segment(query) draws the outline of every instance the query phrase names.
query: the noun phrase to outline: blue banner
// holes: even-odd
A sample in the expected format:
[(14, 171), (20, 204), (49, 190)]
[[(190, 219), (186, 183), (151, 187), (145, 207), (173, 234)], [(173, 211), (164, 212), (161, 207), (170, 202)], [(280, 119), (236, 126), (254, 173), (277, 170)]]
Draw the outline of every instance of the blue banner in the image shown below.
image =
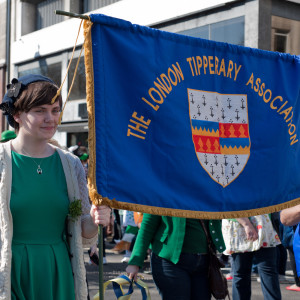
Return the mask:
[(92, 201), (102, 201), (116, 208), (166, 215), (197, 218), (225, 218), (255, 215), (272, 212), (300, 203), (299, 107), (300, 95), (300, 58), (292, 55), (265, 51), (165, 32), (102, 15), (90, 15), (91, 21), (84, 25), (91, 30), (91, 41), (86, 48), (87, 83), (91, 85), (88, 89), (88, 97), (91, 162), (89, 178)]

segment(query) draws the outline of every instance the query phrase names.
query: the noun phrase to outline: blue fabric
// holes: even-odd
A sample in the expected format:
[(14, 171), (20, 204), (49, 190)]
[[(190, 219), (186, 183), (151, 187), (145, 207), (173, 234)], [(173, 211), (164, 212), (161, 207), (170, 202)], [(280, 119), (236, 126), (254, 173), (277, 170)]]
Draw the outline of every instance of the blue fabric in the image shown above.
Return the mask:
[(92, 43), (94, 79), (96, 150), (96, 189), (101, 196), (127, 204), (137, 205), (136, 211), (145, 211), (143, 205), (157, 208), (157, 213), (163, 213), (158, 208), (163, 208), (186, 217), (197, 212), (222, 212), (252, 210), (281, 204), (300, 197), (299, 113), (300, 103), (300, 61), (299, 57), (184, 36), (132, 24), (125, 21), (101, 15), (92, 15)]
[(298, 224), (296, 230), (294, 234), (293, 248), (294, 254), (296, 264), (297, 274), (299, 278), (300, 276), (300, 233), (299, 228), (300, 224)]
[[(115, 295), (116, 295), (117, 299), (119, 299), (119, 297), (126, 295), (131, 295), (133, 292), (133, 283), (127, 276), (121, 275), (119, 277), (128, 281), (129, 285), (127, 293), (124, 294), (122, 290), (120, 285), (116, 282), (112, 282)], [(142, 299), (144, 300), (144, 298)]]
[(135, 282), (135, 284), (140, 290), (142, 295), (142, 299), (145, 300), (149, 299), (147, 297), (147, 293), (144, 287), (142, 286), (137, 282)]
[(208, 255), (199, 255), (183, 253), (181, 254), (179, 262), (175, 264), (152, 253), (151, 258), (151, 268), (154, 281), (163, 300), (192, 300), (196, 299), (207, 300), (211, 299), (207, 274), (208, 274)]
[(281, 296), (280, 287), (277, 270), (277, 264), (276, 255), (277, 251), (276, 247), (272, 247), (268, 248), (261, 248), (257, 251), (253, 252), (240, 253), (236, 253), (232, 254), (232, 269), (233, 275), (232, 294), (233, 300), (251, 300), (251, 274), (252, 262), (254, 257), (261, 280), (261, 284), (263, 295), (265, 300), (280, 300)]
[[(136, 281), (129, 279), (129, 277), (125, 275), (120, 275), (120, 276), (114, 279), (109, 281), (104, 284), (105, 290), (106, 288), (108, 283), (111, 281), (113, 285), (114, 292), (118, 300), (119, 299), (127, 299), (127, 295), (129, 300), (131, 296), (132, 295), (134, 290), (133, 285), (134, 284), (140, 289), (142, 296), (142, 300), (145, 300), (150, 299), (150, 294), (147, 285), (140, 280), (139, 279)], [(128, 286), (129, 285), (127, 293), (124, 293), (122, 286), (124, 283), (124, 280), (127, 281)], [(118, 279), (123, 279), (123, 280), (121, 281)]]
[(293, 226), (287, 226), (283, 225), (280, 221), (280, 224), (279, 229), (280, 233), (279, 237), (283, 246), (286, 248), (292, 248), (293, 246), (294, 233)]

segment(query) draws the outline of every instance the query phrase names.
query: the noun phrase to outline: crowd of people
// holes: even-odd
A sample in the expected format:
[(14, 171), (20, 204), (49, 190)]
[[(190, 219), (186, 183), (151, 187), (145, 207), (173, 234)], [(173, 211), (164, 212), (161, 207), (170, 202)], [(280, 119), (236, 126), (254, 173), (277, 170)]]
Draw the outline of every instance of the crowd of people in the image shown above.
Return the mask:
[(13, 79), (0, 106), (13, 130), (7, 130), (1, 133), (0, 160), (0, 213), (1, 217), (0, 230), (0, 299), (28, 299), (32, 300), (39, 299), (88, 299), (88, 292), (83, 260), (83, 245), (90, 247), (89, 253), (92, 263), (97, 263), (97, 225), (103, 225), (103, 264), (107, 263), (105, 249), (105, 239), (108, 235), (115, 244), (111, 251), (125, 254), (121, 261), (127, 264), (126, 271), (130, 279), (136, 279), (150, 253), (152, 277), (163, 300), (211, 299), (211, 292), (207, 274), (209, 269), (209, 248), (208, 232), (213, 246), (221, 260), (226, 261), (232, 268), (227, 280), (232, 280), (232, 299), (251, 299), (251, 277), (254, 272), (258, 273), (264, 299), (281, 299), (280, 275), (284, 275), (288, 252), (294, 275), (294, 284), (286, 288), (293, 291), (300, 291), (300, 249), (297, 225), (300, 221), (300, 205), (275, 213), (244, 218), (217, 220), (202, 220), (152, 215), (114, 209), (104, 206), (93, 206), (89, 198), (87, 184), (89, 151), (85, 146), (74, 145), (67, 149), (61, 146), (52, 139), (58, 125), (62, 104), (61, 96), (57, 93), (58, 88), (49, 78), (39, 75), (27, 75), (18, 79)]

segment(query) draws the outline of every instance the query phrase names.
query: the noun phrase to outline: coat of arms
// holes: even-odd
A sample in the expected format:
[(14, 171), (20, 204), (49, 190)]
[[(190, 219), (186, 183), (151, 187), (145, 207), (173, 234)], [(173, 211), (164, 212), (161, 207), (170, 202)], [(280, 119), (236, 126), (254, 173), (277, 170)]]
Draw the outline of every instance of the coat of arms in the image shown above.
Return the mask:
[(189, 109), (194, 146), (199, 162), (212, 179), (224, 187), (228, 186), (232, 182), (236, 179), (243, 170), (246, 165), (250, 155), (250, 141), (248, 116), (247, 95), (233, 94), (221, 94), (216, 92), (188, 89)]

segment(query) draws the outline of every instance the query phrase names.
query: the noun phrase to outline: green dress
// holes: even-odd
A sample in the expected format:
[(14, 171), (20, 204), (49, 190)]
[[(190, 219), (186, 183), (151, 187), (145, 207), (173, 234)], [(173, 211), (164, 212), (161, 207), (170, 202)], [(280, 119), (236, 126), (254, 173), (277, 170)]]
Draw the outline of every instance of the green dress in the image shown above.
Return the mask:
[[(32, 158), (12, 152), (12, 185), (10, 207), (13, 219), (12, 261), (11, 278), (11, 287), (12, 299), (25, 300), (64, 300), (75, 299), (74, 284), (71, 265), (64, 235), (65, 220), (68, 213), (69, 202), (66, 181), (59, 155), (56, 151), (52, 156), (44, 158)], [(37, 164), (41, 164), (42, 174), (37, 174)]]

